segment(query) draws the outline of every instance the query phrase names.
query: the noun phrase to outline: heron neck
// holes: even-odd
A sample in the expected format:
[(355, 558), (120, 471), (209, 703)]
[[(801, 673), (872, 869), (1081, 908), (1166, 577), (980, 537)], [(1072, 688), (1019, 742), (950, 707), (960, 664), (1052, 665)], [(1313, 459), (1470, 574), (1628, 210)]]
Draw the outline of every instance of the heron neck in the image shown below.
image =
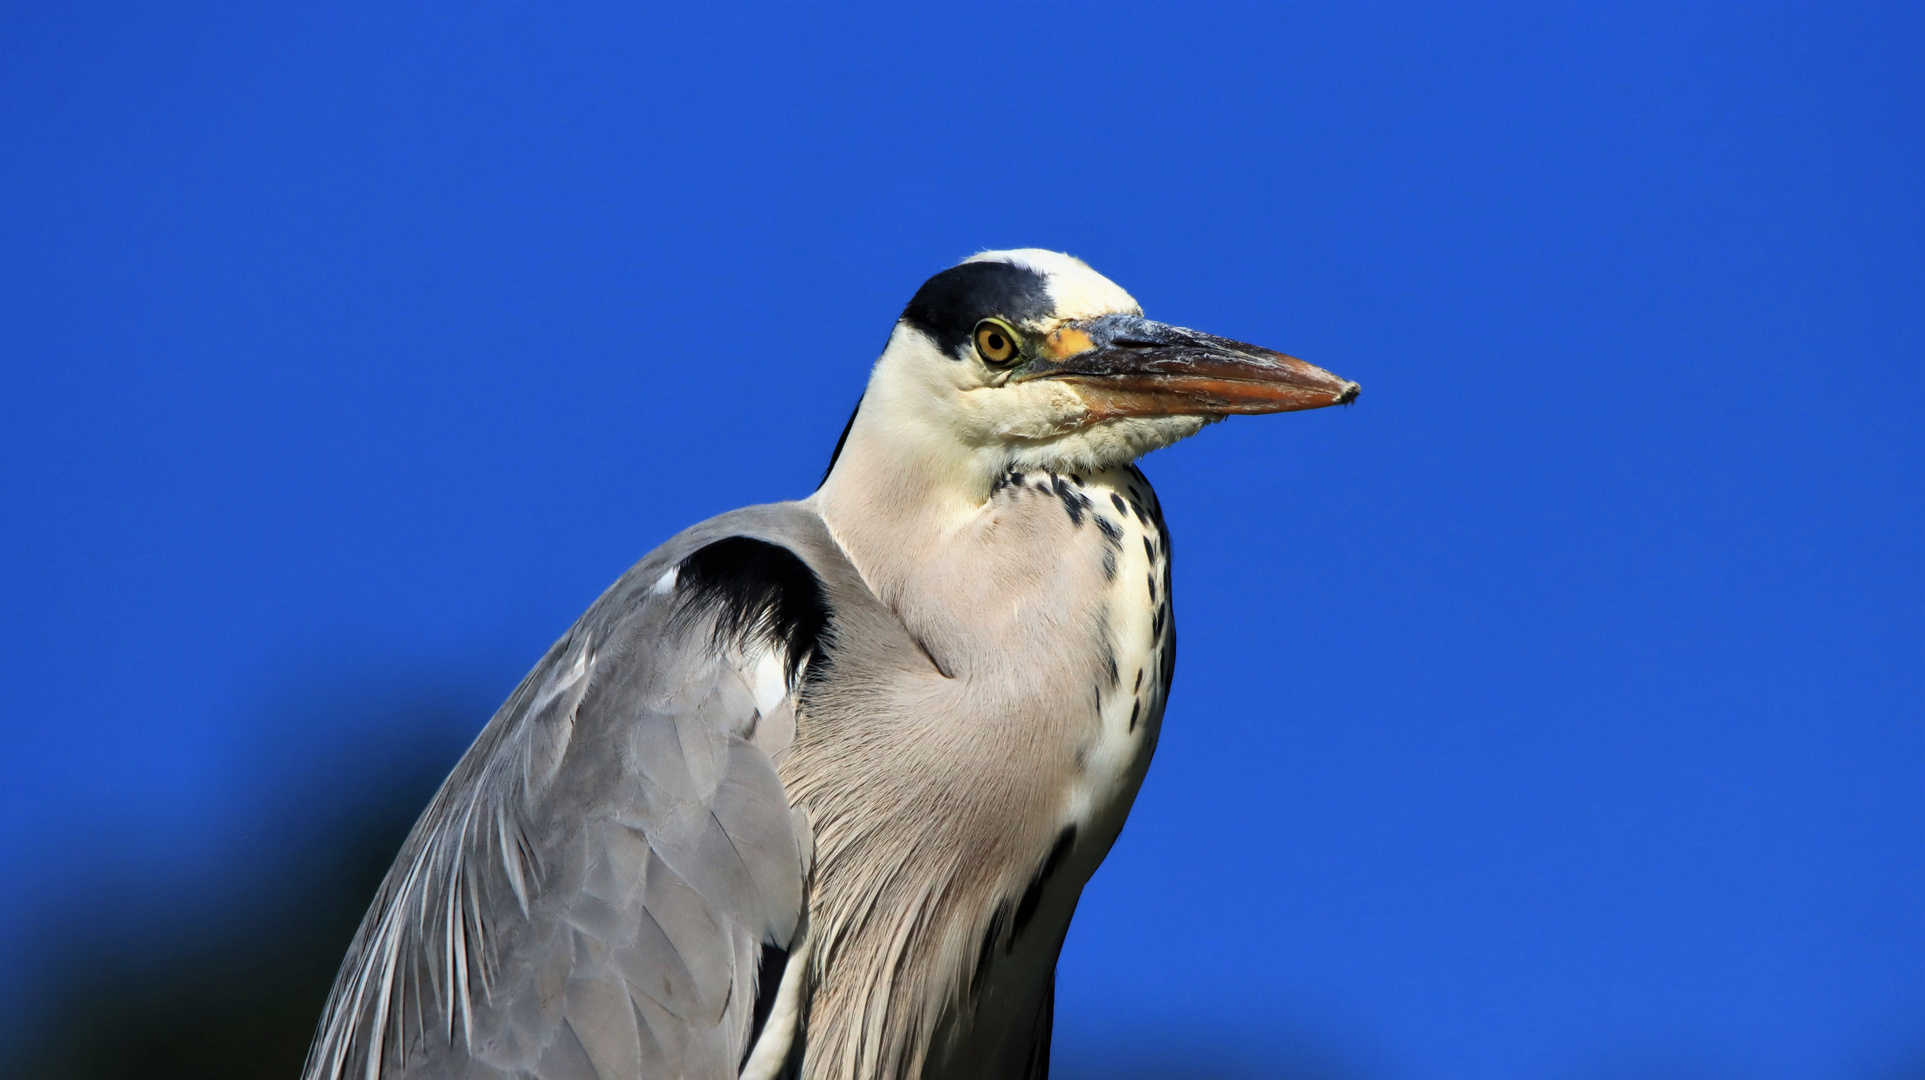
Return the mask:
[(873, 591), (886, 602), (898, 607), (932, 566), (932, 559), (982, 508), (1001, 469), (962, 447), (946, 445), (917, 424), (888, 424), (865, 408), (858, 415), (832, 473), (811, 499), (836, 539)]

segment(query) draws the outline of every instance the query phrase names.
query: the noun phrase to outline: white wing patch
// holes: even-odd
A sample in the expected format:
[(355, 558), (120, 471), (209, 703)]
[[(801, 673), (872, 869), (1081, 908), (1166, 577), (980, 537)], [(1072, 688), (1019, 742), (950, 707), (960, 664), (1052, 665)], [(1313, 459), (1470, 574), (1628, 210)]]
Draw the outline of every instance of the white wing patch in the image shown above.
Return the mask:
[(781, 652), (776, 649), (763, 649), (754, 659), (751, 676), (754, 698), (758, 712), (766, 716), (783, 703), (789, 693), (789, 686)]
[[(749, 657), (747, 676), (757, 711), (751, 740), (779, 766), (793, 743), (796, 725), (794, 694), (783, 649), (765, 646)], [(804, 656), (796, 666), (797, 670), (806, 668), (808, 657)]]

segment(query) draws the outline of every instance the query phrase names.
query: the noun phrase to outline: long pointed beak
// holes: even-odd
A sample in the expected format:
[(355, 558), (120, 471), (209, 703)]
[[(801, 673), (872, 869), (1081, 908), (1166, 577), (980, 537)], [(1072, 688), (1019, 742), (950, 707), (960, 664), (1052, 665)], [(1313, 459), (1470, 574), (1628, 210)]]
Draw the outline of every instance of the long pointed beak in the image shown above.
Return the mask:
[(1267, 349), (1129, 315), (1108, 315), (1065, 324), (1047, 336), (1011, 378), (1013, 382), (1048, 378), (1072, 383), (1091, 408), (1090, 422), (1129, 416), (1257, 414), (1311, 409), (1352, 402), (1360, 392), (1359, 385), (1298, 359)]

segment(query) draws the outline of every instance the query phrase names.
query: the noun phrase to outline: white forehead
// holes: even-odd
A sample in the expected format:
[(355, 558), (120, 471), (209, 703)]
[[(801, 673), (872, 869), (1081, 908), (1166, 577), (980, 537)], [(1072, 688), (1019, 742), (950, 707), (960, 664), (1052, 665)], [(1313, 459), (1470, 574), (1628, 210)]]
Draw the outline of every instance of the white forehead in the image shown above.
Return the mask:
[(997, 261), (1019, 266), (1041, 274), (1046, 280), (1055, 314), (1061, 318), (1075, 319), (1115, 313), (1141, 315), (1141, 308), (1126, 291), (1091, 268), (1081, 260), (1067, 254), (1030, 248), (1001, 251), (985, 251), (966, 259), (965, 263)]

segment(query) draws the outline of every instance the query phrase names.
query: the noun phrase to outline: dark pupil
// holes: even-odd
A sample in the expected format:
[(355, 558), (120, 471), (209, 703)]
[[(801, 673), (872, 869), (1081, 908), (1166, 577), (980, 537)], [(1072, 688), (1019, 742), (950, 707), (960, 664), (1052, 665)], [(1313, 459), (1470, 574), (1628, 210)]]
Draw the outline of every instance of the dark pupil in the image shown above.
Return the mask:
[(988, 336), (988, 340), (990, 351), (995, 352), (1001, 352), (1005, 347), (1005, 343), (1003, 337), (999, 334), (992, 332)]

